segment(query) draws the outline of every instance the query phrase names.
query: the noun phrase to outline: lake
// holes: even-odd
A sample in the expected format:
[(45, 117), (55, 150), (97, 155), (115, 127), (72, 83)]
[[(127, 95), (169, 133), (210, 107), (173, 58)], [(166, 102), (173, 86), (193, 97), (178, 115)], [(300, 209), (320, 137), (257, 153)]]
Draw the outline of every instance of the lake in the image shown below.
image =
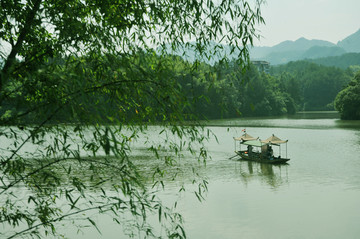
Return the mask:
[[(193, 192), (197, 189), (191, 182), (192, 173), (185, 168), (184, 173), (174, 181), (168, 181), (164, 190), (158, 195), (169, 208), (177, 200), (177, 211), (183, 215), (187, 238), (228, 239), (263, 239), (274, 238), (279, 239), (314, 238), (319, 239), (360, 238), (360, 121), (341, 121), (337, 112), (302, 112), (290, 117), (278, 117), (213, 120), (207, 123), (207, 128), (217, 135), (217, 141), (213, 138), (205, 144), (211, 156), (205, 164), (197, 164), (199, 174), (209, 182), (204, 201), (200, 202)], [(242, 135), (245, 128), (248, 134), (265, 139), (274, 134), (280, 138), (289, 141), (287, 147), (287, 156), (291, 159), (287, 165), (276, 166), (238, 160), (237, 158), (230, 159), (234, 154), (234, 143), (233, 138)], [(83, 228), (80, 232), (65, 220), (58, 230), (68, 238), (104, 239), (127, 238), (123, 233), (123, 229), (108, 216), (99, 215), (94, 218), (101, 230), (101, 234), (93, 227)], [(134, 142), (134, 162), (143, 165), (143, 171), (152, 174), (150, 166), (158, 163), (142, 145), (141, 142)], [(150, 135), (155, 141), (159, 139), (158, 130), (150, 128)], [(149, 219), (157, 225), (157, 214)], [(186, 163), (194, 160), (190, 157), (181, 159)], [(19, 187), (19, 193), (25, 194), (26, 189)], [(181, 185), (185, 185), (186, 191), (179, 192)]]
[[(281, 239), (290, 238), (335, 238), (360, 238), (360, 121), (341, 121), (336, 113), (303, 112), (292, 117), (270, 118), (256, 118), (210, 121), (208, 127), (217, 135), (218, 141), (212, 140), (206, 144), (212, 158), (208, 160), (206, 166), (200, 169), (202, 175), (206, 177), (209, 183), (205, 201), (199, 202), (191, 190), (179, 194), (176, 182), (169, 185), (162, 196), (165, 200), (179, 199), (177, 209), (183, 214), (188, 238), (266, 239), (271, 238)], [(233, 137), (240, 136), (245, 128), (248, 134), (265, 139), (273, 134), (280, 138), (289, 140), (287, 149), (290, 160), (288, 165), (275, 166), (228, 159), (234, 155), (234, 146)], [(79, 234), (74, 231), (67, 231), (69, 238), (119, 238), (122, 234), (121, 228), (105, 216), (99, 216), (98, 221), (102, 230), (101, 236), (94, 228), (89, 228)]]

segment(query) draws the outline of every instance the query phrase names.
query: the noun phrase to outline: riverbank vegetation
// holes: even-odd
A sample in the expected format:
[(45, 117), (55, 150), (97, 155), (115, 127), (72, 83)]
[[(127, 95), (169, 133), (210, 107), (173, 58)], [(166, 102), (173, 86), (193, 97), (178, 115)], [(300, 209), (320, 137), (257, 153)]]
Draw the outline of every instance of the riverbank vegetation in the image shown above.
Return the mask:
[[(22, 85), (22, 91), (9, 94), (0, 110), (2, 123), (40, 123), (36, 116), (43, 107), (35, 107), (32, 111), (28, 111), (34, 103), (38, 105), (44, 104), (44, 97), (54, 105), (62, 105), (60, 112), (49, 119), (50, 123), (74, 123), (85, 122), (92, 123), (105, 115), (103, 122), (111, 123), (116, 119), (123, 123), (130, 122), (134, 117), (143, 122), (159, 122), (171, 119), (182, 121), (190, 121), (198, 119), (209, 119), (230, 118), (254, 116), (278, 116), (288, 114), (293, 114), (298, 111), (327, 110), (334, 110), (334, 101), (336, 96), (350, 80), (354, 74), (350, 69), (344, 70), (338, 68), (322, 66), (304, 61), (289, 63), (285, 65), (272, 67), (270, 73), (260, 71), (250, 63), (246, 70), (236, 61), (216, 64), (212, 66), (204, 63), (190, 63), (177, 56), (160, 56), (139, 50), (135, 56), (94, 54), (81, 57), (74, 57), (66, 59), (59, 57), (50, 59), (42, 65), (38, 66), (37, 71), (32, 73), (32, 77), (40, 79), (35, 85), (30, 81), (14, 81), (6, 88), (10, 92), (15, 92), (16, 86)], [(113, 94), (121, 95), (116, 103), (106, 92), (115, 85), (120, 85)], [(95, 86), (83, 79), (95, 79), (102, 83)], [(179, 104), (184, 105), (181, 110), (172, 108)], [(67, 82), (69, 78), (73, 79), (70, 87)], [(147, 80), (141, 78), (142, 73), (147, 76)], [(82, 89), (87, 89), (87, 94), (82, 93)], [(167, 89), (160, 92), (159, 88)]]
[(335, 105), (336, 109), (340, 112), (341, 116), (342, 119), (353, 120), (360, 120), (360, 73), (359, 71), (352, 81), (350, 81), (348, 85), (338, 94), (335, 100)]
[(353, 77), (355, 73), (352, 68), (342, 69), (335, 67), (328, 67), (305, 61), (298, 61), (296, 62), (291, 62), (287, 64), (273, 67), (270, 72), (274, 75), (281, 78), (285, 81), (292, 81), (291, 85), (296, 87), (300, 96), (298, 102), (298, 109), (303, 111), (326, 110), (334, 110), (334, 101), (336, 96), (347, 84)]

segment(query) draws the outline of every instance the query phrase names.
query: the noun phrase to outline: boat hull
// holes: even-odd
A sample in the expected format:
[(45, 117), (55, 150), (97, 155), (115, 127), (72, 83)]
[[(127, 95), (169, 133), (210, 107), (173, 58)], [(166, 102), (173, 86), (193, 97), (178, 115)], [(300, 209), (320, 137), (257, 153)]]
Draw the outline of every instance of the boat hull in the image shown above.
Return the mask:
[(262, 163), (273, 164), (283, 164), (289, 161), (291, 159), (286, 158), (276, 157), (264, 157), (261, 153), (257, 153), (253, 152), (250, 156), (246, 151), (236, 151), (235, 153), (240, 156), (240, 157), (242, 160), (251, 161)]

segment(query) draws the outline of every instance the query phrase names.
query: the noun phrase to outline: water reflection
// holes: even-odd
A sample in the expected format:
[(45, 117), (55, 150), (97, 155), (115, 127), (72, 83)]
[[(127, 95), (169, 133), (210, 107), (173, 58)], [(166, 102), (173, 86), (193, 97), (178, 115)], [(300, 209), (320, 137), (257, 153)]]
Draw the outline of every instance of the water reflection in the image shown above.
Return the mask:
[(340, 116), (338, 112), (334, 111), (322, 112), (312, 111), (314, 112), (299, 112), (295, 115), (283, 116), (259, 117), (240, 118), (232, 119), (213, 120), (207, 123), (210, 126), (245, 127), (255, 127), (278, 128), (285, 128), (308, 129), (332, 129), (339, 128), (356, 129), (360, 129), (360, 120), (340, 120)]
[(291, 115), (290, 114), (289, 118), (298, 119), (339, 119), (340, 117), (340, 113), (336, 111), (302, 111), (300, 112), (295, 113), (297, 114)]
[(243, 182), (246, 184), (253, 180), (259, 180), (265, 183), (273, 189), (277, 189), (285, 183), (288, 183), (288, 164), (278, 165), (264, 164), (255, 162), (247, 161), (239, 161), (238, 168), (239, 173)]
[(360, 121), (358, 120), (335, 120), (335, 122), (336, 128), (353, 129), (355, 129), (360, 130)]

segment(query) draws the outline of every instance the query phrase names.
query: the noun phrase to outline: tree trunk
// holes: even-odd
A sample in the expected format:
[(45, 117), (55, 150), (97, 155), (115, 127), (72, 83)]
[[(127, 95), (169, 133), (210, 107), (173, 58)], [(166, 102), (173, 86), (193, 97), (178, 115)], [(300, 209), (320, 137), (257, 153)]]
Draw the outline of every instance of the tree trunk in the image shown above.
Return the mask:
[(21, 48), (24, 41), (32, 26), (34, 18), (39, 10), (41, 2), (41, 0), (36, 0), (33, 6), (29, 11), (27, 15), (26, 20), (21, 30), (17, 41), (15, 45), (12, 45), (12, 48), (10, 53), (7, 58), (3, 67), (0, 74), (0, 91), (2, 90), (11, 71), (11, 69), (15, 61), (16, 57), (16, 56)]

